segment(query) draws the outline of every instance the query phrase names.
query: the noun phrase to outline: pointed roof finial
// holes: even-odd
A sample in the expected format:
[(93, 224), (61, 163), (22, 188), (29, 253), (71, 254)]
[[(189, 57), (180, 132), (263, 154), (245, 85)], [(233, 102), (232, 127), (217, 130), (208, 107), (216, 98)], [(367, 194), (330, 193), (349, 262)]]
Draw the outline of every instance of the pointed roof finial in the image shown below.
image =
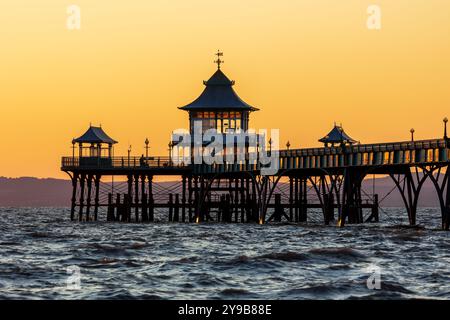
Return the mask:
[(219, 58), (222, 57), (223, 56), (223, 52), (222, 51), (221, 53), (219, 49), (215, 55), (218, 57), (214, 62), (215, 63), (218, 65), (218, 69), (220, 69), (220, 65), (225, 62)]

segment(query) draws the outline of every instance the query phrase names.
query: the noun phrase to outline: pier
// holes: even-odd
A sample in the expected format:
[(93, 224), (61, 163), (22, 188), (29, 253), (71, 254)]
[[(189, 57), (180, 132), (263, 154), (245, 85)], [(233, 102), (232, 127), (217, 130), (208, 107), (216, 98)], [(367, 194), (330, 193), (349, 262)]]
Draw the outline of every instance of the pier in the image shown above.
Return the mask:
[[(450, 220), (450, 173), (448, 169), (450, 156), (450, 146), (447, 134), (447, 119), (443, 119), (444, 133), (442, 137), (428, 140), (414, 141), (414, 129), (411, 130), (411, 140), (385, 143), (362, 144), (351, 138), (341, 126), (335, 124), (329, 133), (319, 140), (324, 146), (317, 148), (291, 149), (288, 141), (285, 149), (272, 149), (271, 141), (252, 147), (249, 139), (241, 146), (237, 142), (232, 146), (234, 161), (229, 160), (230, 146), (224, 145), (220, 156), (224, 161), (200, 162), (194, 160), (195, 153), (202, 152), (209, 147), (209, 143), (196, 144), (193, 139), (189, 141), (189, 150), (185, 152), (186, 145), (175, 139), (169, 142), (170, 156), (149, 156), (148, 151), (140, 157), (113, 155), (113, 148), (117, 141), (108, 136), (102, 128), (90, 126), (82, 136), (72, 141), (73, 154), (62, 158), (61, 170), (69, 174), (73, 187), (70, 216), (71, 220), (86, 221), (97, 221), (100, 207), (106, 208), (106, 220), (126, 222), (154, 222), (156, 209), (166, 209), (165, 221), (192, 223), (211, 222), (256, 223), (262, 224), (276, 222), (305, 223), (309, 221), (311, 210), (320, 210), (323, 224), (334, 223), (338, 225), (378, 222), (380, 202), (377, 194), (366, 195), (361, 186), (364, 179), (375, 175), (390, 176), (403, 200), (410, 225), (416, 225), (416, 214), (421, 188), (426, 180), (430, 180), (435, 188), (441, 212), (442, 229), (449, 230)], [(224, 137), (249, 129), (250, 114), (260, 110), (243, 101), (233, 89), (234, 83), (221, 70), (221, 53), (217, 53), (217, 70), (209, 80), (204, 82), (205, 88), (201, 95), (191, 103), (178, 109), (189, 113), (189, 133), (195, 135), (197, 125), (201, 125), (201, 132), (211, 130)], [(173, 190), (155, 190), (154, 179), (159, 176), (176, 176), (178, 187)], [(101, 200), (101, 182), (113, 180), (124, 182), (124, 190), (106, 192)], [(278, 169), (271, 173), (264, 172), (268, 165), (259, 161), (260, 154), (272, 155)], [(257, 141), (266, 137), (254, 134)]]

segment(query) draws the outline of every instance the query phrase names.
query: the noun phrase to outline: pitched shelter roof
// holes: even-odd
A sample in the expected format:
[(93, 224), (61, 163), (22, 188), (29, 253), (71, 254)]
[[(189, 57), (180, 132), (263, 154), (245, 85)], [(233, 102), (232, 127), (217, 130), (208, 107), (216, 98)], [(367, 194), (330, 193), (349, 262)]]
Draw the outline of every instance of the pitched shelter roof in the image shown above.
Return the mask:
[(349, 143), (351, 144), (357, 142), (357, 141), (353, 139), (345, 133), (342, 127), (343, 126), (338, 126), (335, 124), (334, 128), (324, 137), (319, 140), (319, 142), (328, 143)]
[(76, 143), (102, 143), (113, 144), (117, 143), (117, 142), (106, 134), (101, 127), (97, 127), (91, 126), (89, 128), (83, 135), (73, 141)]
[(219, 68), (208, 81), (203, 81), (206, 87), (200, 96), (193, 102), (185, 106), (179, 108), (179, 109), (189, 111), (214, 110), (240, 110), (257, 111), (259, 109), (252, 106), (243, 101), (237, 94), (232, 87), (235, 82), (230, 80)]

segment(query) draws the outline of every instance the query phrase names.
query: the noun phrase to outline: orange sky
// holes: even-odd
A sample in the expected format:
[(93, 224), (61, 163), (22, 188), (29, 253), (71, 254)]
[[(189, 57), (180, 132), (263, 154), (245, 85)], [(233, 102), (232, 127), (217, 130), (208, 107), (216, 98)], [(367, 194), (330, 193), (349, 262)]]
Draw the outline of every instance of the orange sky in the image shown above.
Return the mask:
[[(59, 171), (60, 156), (71, 153), (71, 139), (82, 134), (90, 124), (100, 125), (119, 142), (115, 154), (125, 154), (129, 143), (135, 155), (143, 153), (145, 136), (150, 137), (152, 154), (165, 154), (171, 130), (187, 126), (187, 115), (176, 108), (194, 100), (203, 90), (202, 80), (206, 80), (215, 70), (213, 54), (220, 48), (225, 54), (223, 71), (236, 82), (235, 89), (246, 102), (259, 107), (261, 111), (253, 114), (250, 125), (254, 128), (280, 128), (282, 145), (289, 139), (292, 147), (318, 146), (317, 139), (327, 133), (334, 121), (342, 122), (347, 132), (361, 143), (408, 139), (410, 127), (416, 128), (416, 139), (442, 136), (442, 118), (450, 115), (450, 17), (450, 0), (394, 0), (385, 1), (347, 0), (279, 0), (275, 1), (245, 0), (212, 1), (208, 0), (135, 0), (131, 1), (81, 0), (2, 0), (0, 4), (0, 107), (2, 111), (0, 130), (0, 176), (67, 177)], [(366, 29), (367, 8), (372, 3), (380, 5), (382, 12), (382, 30), (374, 31)], [(81, 9), (81, 31), (69, 31), (66, 26), (68, 4), (78, 4)]]

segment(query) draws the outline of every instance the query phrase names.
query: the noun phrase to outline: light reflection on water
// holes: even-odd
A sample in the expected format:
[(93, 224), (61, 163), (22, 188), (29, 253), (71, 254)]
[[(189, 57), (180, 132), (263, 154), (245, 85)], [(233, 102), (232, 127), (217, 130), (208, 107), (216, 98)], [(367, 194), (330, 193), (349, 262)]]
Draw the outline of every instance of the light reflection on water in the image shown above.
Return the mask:
[[(440, 231), (440, 212), (436, 209), (419, 209), (418, 220), (426, 229), (399, 228), (398, 223), (406, 224), (404, 209), (385, 209), (381, 216), (383, 223), (337, 228), (333, 226), (312, 225), (200, 224), (156, 223), (152, 224), (86, 223), (70, 222), (68, 209), (26, 209), (0, 208), (0, 298), (53, 299), (119, 299), (124, 298), (157, 299), (331, 299), (366, 298), (398, 299), (405, 298), (450, 298), (450, 251), (449, 232)], [(368, 266), (380, 266), (382, 289), (374, 291), (367, 289)], [(70, 290), (66, 284), (68, 266), (79, 266), (81, 274), (80, 290)]]

